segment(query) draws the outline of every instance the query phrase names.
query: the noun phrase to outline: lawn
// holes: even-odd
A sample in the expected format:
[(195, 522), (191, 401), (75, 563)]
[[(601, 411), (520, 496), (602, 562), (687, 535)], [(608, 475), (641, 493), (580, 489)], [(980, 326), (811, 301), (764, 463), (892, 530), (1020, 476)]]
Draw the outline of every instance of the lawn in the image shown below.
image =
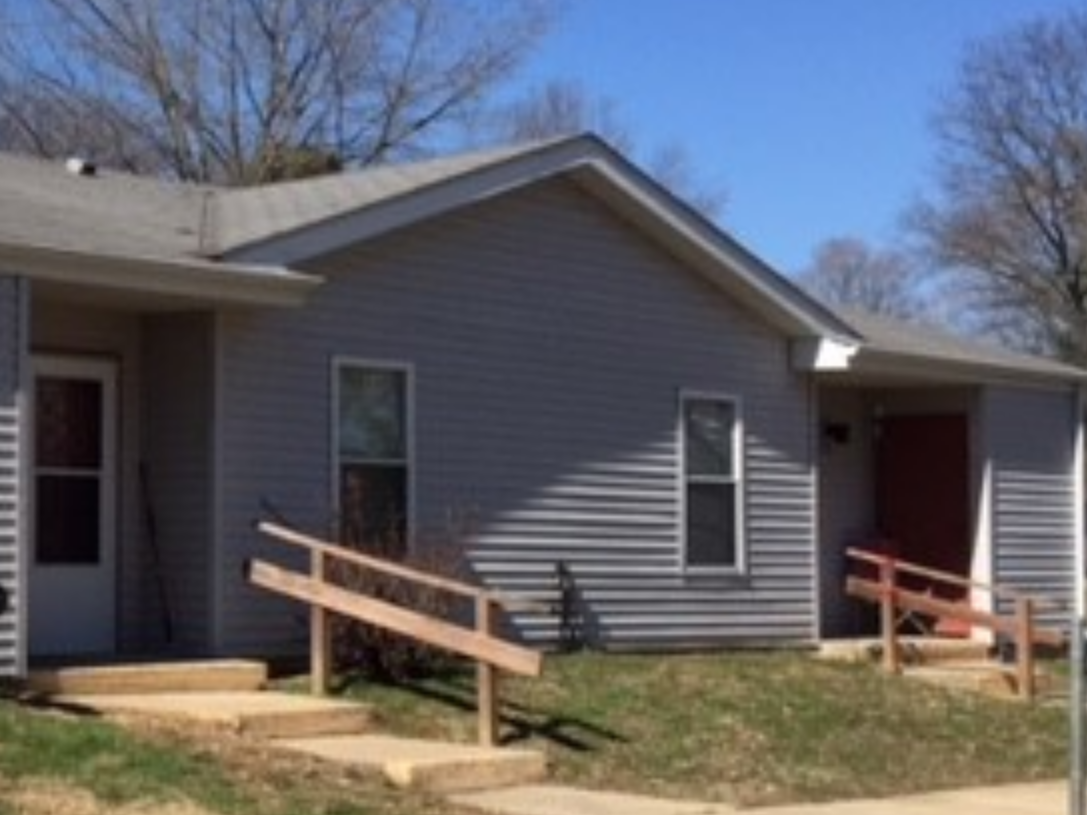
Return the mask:
[[(504, 680), (504, 736), (508, 742), (545, 749), (551, 756), (555, 779), (572, 784), (754, 805), (896, 794), (950, 787), (1059, 777), (1066, 773), (1067, 738), (1066, 715), (1062, 706), (1034, 706), (955, 693), (898, 678), (888, 678), (869, 667), (820, 662), (802, 654), (736, 653), (719, 655), (650, 656), (589, 654), (549, 659), (542, 680)], [(371, 702), (385, 728), (396, 733), (471, 741), (475, 733), (473, 681), (467, 673), (403, 686), (349, 683), (342, 692)]]
[(124, 726), (89, 717), (25, 707), (0, 694), (0, 815), (102, 815), (109, 812), (130, 815), (339, 815), (434, 815), (458, 812), (443, 802), (391, 790), (383, 781), (299, 756), (290, 755), (230, 734), (131, 721)]
[[(509, 743), (538, 747), (550, 753), (554, 780), (575, 785), (754, 805), (894, 794), (947, 787), (1059, 777), (1066, 772), (1066, 717), (1062, 706), (1030, 706), (957, 694), (880, 674), (872, 668), (819, 662), (801, 654), (737, 653), (733, 654), (665, 656), (588, 654), (548, 659), (542, 680), (504, 680), (504, 735)], [(286, 753), (228, 734), (132, 722), (123, 727), (100, 720), (26, 708), (0, 698), (0, 813), (95, 815), (106, 812), (177, 815), (431, 815), (457, 812), (446, 803), (392, 790), (374, 777)], [(392, 733), (472, 742), (476, 731), (472, 674), (452, 673), (441, 678), (399, 686), (347, 681), (340, 692), (372, 703), (382, 729)]]

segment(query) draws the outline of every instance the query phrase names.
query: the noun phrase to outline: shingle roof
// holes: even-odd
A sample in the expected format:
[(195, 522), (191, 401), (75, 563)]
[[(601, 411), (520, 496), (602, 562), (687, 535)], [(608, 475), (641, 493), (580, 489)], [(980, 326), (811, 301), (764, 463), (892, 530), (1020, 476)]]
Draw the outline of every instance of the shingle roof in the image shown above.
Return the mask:
[(0, 152), (0, 242), (20, 244), (109, 255), (175, 259), (200, 256), (201, 227), (210, 188), (161, 181), (101, 170), (91, 176), (74, 175), (60, 162), (50, 162)]
[[(123, 259), (196, 263), (206, 272), (225, 254), (296, 233), (423, 191), (457, 182), (487, 169), (583, 143), (623, 163), (623, 159), (592, 138), (560, 140), (482, 151), (409, 164), (383, 167), (254, 188), (229, 188), (171, 182), (103, 170), (89, 176), (72, 174), (60, 163), (0, 153), (0, 244)], [(938, 330), (857, 312), (827, 313), (814, 303), (807, 310), (816, 324), (854, 329), (863, 341), (859, 361), (870, 368), (931, 363), (983, 372), (1083, 379), (1085, 371), (1048, 360), (1024, 355)], [(235, 266), (220, 262), (221, 268), (252, 278), (264, 269), (271, 278), (291, 276), (274, 265)], [(764, 297), (774, 297), (774, 274), (753, 261)], [(730, 258), (742, 248), (719, 236), (728, 245)], [(783, 296), (789, 302), (803, 295)]]
[(540, 148), (543, 144), (537, 143), (470, 153), (407, 164), (386, 166), (264, 186), (218, 190), (214, 204), (214, 230), (206, 246), (213, 253), (224, 253), (305, 228), (426, 187), (430, 187)]
[(999, 374), (1030, 374), (1067, 379), (1087, 379), (1087, 371), (1046, 358), (1018, 353), (981, 340), (964, 337), (932, 325), (921, 325), (859, 311), (842, 309), (840, 313), (845, 321), (854, 327), (864, 341), (860, 353), (862, 362), (866, 355), (877, 365), (893, 360), (924, 365), (956, 366)]

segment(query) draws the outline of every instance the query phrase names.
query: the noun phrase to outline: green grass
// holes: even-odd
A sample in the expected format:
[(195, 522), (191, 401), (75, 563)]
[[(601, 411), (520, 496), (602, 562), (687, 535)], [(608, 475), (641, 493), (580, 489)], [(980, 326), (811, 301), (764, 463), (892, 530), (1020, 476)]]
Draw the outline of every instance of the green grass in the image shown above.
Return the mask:
[[(745, 653), (695, 656), (581, 655), (549, 659), (543, 679), (504, 681), (504, 736), (511, 742), (545, 749), (551, 756), (556, 780), (587, 786), (752, 804), (888, 795), (959, 786), (1060, 777), (1066, 770), (1066, 717), (1062, 709), (986, 699), (883, 676), (870, 667), (823, 663), (799, 654)], [(474, 689), (470, 674), (398, 687), (359, 683), (348, 684), (345, 693), (370, 701), (387, 729), (393, 733), (469, 741), (474, 738)]]
[(54, 794), (90, 792), (104, 813), (127, 804), (139, 804), (142, 813), (148, 804), (190, 804), (212, 813), (227, 815), (424, 815), (448, 811), (443, 805), (418, 796), (395, 793), (380, 780), (352, 775), (339, 768), (310, 761), (227, 734), (149, 727), (126, 728), (103, 720), (25, 707), (0, 696), (0, 815), (23, 810), (12, 803), (12, 798), (22, 787), (44, 787)]
[(241, 812), (247, 802), (211, 760), (194, 753), (182, 751), (138, 740), (114, 725), (87, 719), (75, 721), (55, 715), (35, 714), (12, 703), (0, 703), (0, 776), (10, 781), (47, 778), (87, 790), (104, 802), (116, 804), (145, 799), (165, 799), (179, 795), (220, 812)]

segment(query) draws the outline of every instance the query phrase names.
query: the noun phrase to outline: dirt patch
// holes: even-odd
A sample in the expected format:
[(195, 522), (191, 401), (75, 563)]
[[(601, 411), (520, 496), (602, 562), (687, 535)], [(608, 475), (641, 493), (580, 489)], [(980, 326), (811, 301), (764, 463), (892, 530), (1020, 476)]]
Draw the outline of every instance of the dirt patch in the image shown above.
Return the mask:
[(147, 801), (121, 805), (101, 801), (87, 790), (53, 781), (32, 780), (13, 783), (0, 781), (0, 799), (16, 815), (129, 815), (212, 815), (209, 811), (190, 802)]

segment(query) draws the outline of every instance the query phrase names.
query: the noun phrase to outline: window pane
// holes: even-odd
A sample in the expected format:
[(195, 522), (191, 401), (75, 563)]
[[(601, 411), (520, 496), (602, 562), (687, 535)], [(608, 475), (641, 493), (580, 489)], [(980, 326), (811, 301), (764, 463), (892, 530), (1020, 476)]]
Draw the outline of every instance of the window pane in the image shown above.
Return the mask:
[(735, 486), (731, 484), (687, 484), (687, 561), (690, 566), (736, 566), (736, 527)]
[(733, 475), (732, 434), (735, 416), (734, 404), (726, 401), (705, 399), (690, 399), (685, 402), (685, 420), (686, 472), (692, 475)]
[(406, 457), (405, 407), (406, 403), (406, 378), (403, 372), (345, 367), (340, 370), (339, 438), (340, 452), (344, 456), (367, 459), (402, 459)]
[(36, 453), (38, 466), (47, 467), (97, 469), (101, 463), (102, 408), (102, 386), (100, 382), (42, 377), (36, 381)]
[(100, 522), (100, 485), (97, 477), (59, 476), (39, 476), (36, 480), (36, 559), (38, 564), (95, 564), (99, 562)]
[(393, 557), (401, 555), (406, 551), (407, 518), (407, 469), (402, 466), (362, 465), (351, 464), (342, 466), (340, 482), (343, 543)]

